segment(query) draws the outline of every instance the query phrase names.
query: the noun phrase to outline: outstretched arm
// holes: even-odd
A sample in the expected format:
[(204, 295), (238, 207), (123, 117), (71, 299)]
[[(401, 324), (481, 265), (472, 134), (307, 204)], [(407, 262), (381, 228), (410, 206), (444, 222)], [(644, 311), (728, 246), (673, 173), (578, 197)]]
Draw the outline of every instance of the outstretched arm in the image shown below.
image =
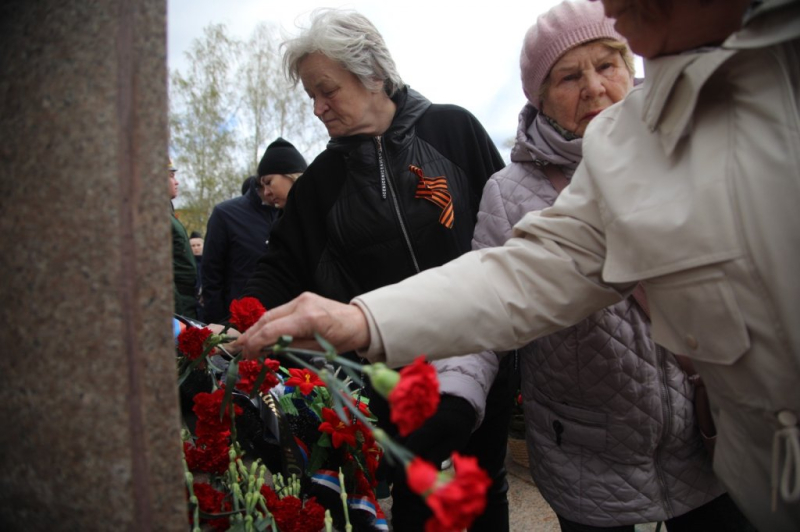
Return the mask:
[(270, 310), (237, 341), (237, 346), (243, 349), (246, 358), (255, 358), (261, 353), (262, 349), (272, 347), (282, 335), (291, 335), (294, 339), (293, 346), (300, 348), (320, 348), (315, 339), (315, 334), (319, 334), (334, 346), (338, 352), (343, 352), (368, 348), (370, 338), (369, 329), (366, 316), (357, 306), (333, 301), (307, 291), (288, 303)]

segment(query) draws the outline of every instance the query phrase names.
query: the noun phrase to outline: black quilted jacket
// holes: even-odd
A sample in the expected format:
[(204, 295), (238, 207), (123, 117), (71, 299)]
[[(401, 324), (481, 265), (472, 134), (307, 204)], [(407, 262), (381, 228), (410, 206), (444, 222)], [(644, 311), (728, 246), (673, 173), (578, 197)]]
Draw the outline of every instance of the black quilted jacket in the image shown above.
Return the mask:
[[(285, 303), (306, 290), (344, 302), (364, 292), (399, 281), (422, 270), (443, 264), (469, 250), (482, 190), (487, 178), (505, 165), (493, 143), (478, 121), (467, 110), (451, 105), (434, 105), (414, 90), (406, 88), (393, 97), (398, 109), (391, 125), (382, 137), (356, 136), (333, 139), (297, 182), (290, 192), (284, 214), (273, 229), (268, 253), (261, 259), (245, 290), (245, 295), (256, 296), (269, 308)], [(453, 201), (454, 223), (449, 229), (439, 221), (443, 209), (432, 202), (415, 196), (420, 177), (409, 169), (410, 164), (420, 168), (426, 178), (444, 176)]]

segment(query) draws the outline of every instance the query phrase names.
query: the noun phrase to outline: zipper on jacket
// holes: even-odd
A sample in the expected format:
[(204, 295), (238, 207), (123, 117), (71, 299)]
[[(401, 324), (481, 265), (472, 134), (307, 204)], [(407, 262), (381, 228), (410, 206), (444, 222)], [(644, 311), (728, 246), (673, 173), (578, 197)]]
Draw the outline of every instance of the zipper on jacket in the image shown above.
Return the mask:
[(382, 154), (382, 149), (381, 136), (377, 136), (375, 139), (377, 146), (378, 157), (379, 167), (381, 178), (381, 195), (383, 200), (387, 200), (387, 186), (386, 171), (384, 162)]
[(656, 363), (656, 368), (660, 378), (659, 380), (662, 390), (662, 403), (664, 416), (664, 420), (662, 433), (655, 451), (655, 459), (656, 469), (666, 507), (668, 518), (674, 517), (675, 513), (672, 506), (668, 487), (664, 475), (663, 468), (661, 462), (661, 452), (664, 442), (670, 436), (672, 414), (671, 403), (669, 399), (669, 387), (667, 383), (667, 353), (665, 349), (659, 345), (655, 344), (657, 358)]
[(382, 147), (381, 136), (376, 136), (375, 140), (377, 148), (378, 158), (381, 177), (382, 196), (384, 200), (387, 198), (387, 187), (391, 194), (393, 207), (398, 219), (404, 239), (415, 269), (416, 274), (421, 271), (411, 243), (410, 237), (400, 210), (397, 194), (392, 182), (388, 157), (388, 153), (384, 153)]

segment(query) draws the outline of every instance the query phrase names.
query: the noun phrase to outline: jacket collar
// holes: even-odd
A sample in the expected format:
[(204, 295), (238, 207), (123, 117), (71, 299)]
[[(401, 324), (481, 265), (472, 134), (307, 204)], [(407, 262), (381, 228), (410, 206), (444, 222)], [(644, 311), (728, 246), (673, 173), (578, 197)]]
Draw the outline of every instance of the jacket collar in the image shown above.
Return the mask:
[[(391, 98), (397, 108), (392, 122), (386, 132), (382, 136), (385, 143), (397, 148), (404, 146), (413, 140), (414, 125), (427, 110), (432, 103), (419, 93), (406, 85)], [(354, 136), (331, 139), (326, 148), (336, 151), (349, 152), (365, 140), (373, 138), (367, 135), (354, 135)]]
[(705, 83), (727, 59), (737, 52), (729, 50), (718, 49), (708, 52), (692, 52), (645, 61), (646, 76), (642, 89), (645, 93), (642, 119), (650, 131), (658, 132), (662, 145), (668, 156), (672, 153), (680, 140), (688, 134), (700, 92)]
[(560, 167), (570, 179), (574, 171), (582, 159), (582, 138), (567, 140), (554, 128), (550, 121), (535, 109), (531, 104), (527, 103), (520, 114), (515, 145), (511, 153), (511, 162), (533, 162), (539, 165), (552, 164)]
[(530, 151), (536, 148), (528, 136), (527, 131), (531, 124), (538, 114), (537, 109), (533, 107), (530, 103), (526, 103), (519, 115), (518, 125), (516, 135), (516, 141), (511, 153), (511, 162), (533, 162), (535, 158)]
[(255, 186), (251, 185), (247, 190), (246, 197), (250, 204), (257, 208), (264, 205), (260, 197), (256, 191)]
[(800, 34), (800, 26), (797, 22), (800, 11), (800, 0), (765, 0), (762, 4), (747, 14), (744, 27), (729, 37), (721, 47), (707, 51), (694, 51), (645, 61), (646, 76), (642, 89), (645, 93), (642, 119), (650, 131), (658, 132), (664, 150), (669, 155), (673, 152), (681, 138), (688, 134), (699, 95), (706, 82), (726, 61), (740, 50), (764, 47), (797, 38)]

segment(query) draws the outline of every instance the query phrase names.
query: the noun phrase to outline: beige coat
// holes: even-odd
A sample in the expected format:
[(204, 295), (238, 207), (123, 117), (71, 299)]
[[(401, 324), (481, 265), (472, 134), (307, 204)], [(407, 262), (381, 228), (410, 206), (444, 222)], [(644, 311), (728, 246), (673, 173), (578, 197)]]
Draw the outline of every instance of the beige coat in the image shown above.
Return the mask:
[[(435, 358), (488, 349), (510, 349), (572, 324), (593, 311), (617, 302), (642, 280), (652, 309), (653, 339), (673, 352), (691, 355), (709, 388), (719, 433), (714, 469), (754, 524), (763, 531), (800, 530), (800, 442), (797, 418), (800, 413), (800, 39), (800, 0), (767, 0), (722, 48), (661, 58), (647, 63), (645, 84), (592, 121), (584, 140), (584, 159), (569, 186), (552, 208), (524, 216), (506, 246), (470, 253), (447, 265), (356, 299), (367, 314), (374, 340), (368, 355), (383, 351), (390, 365), (405, 364), (421, 351)], [(774, 513), (770, 510), (771, 485), (785, 483)], [(774, 438), (782, 451), (772, 456)]]

